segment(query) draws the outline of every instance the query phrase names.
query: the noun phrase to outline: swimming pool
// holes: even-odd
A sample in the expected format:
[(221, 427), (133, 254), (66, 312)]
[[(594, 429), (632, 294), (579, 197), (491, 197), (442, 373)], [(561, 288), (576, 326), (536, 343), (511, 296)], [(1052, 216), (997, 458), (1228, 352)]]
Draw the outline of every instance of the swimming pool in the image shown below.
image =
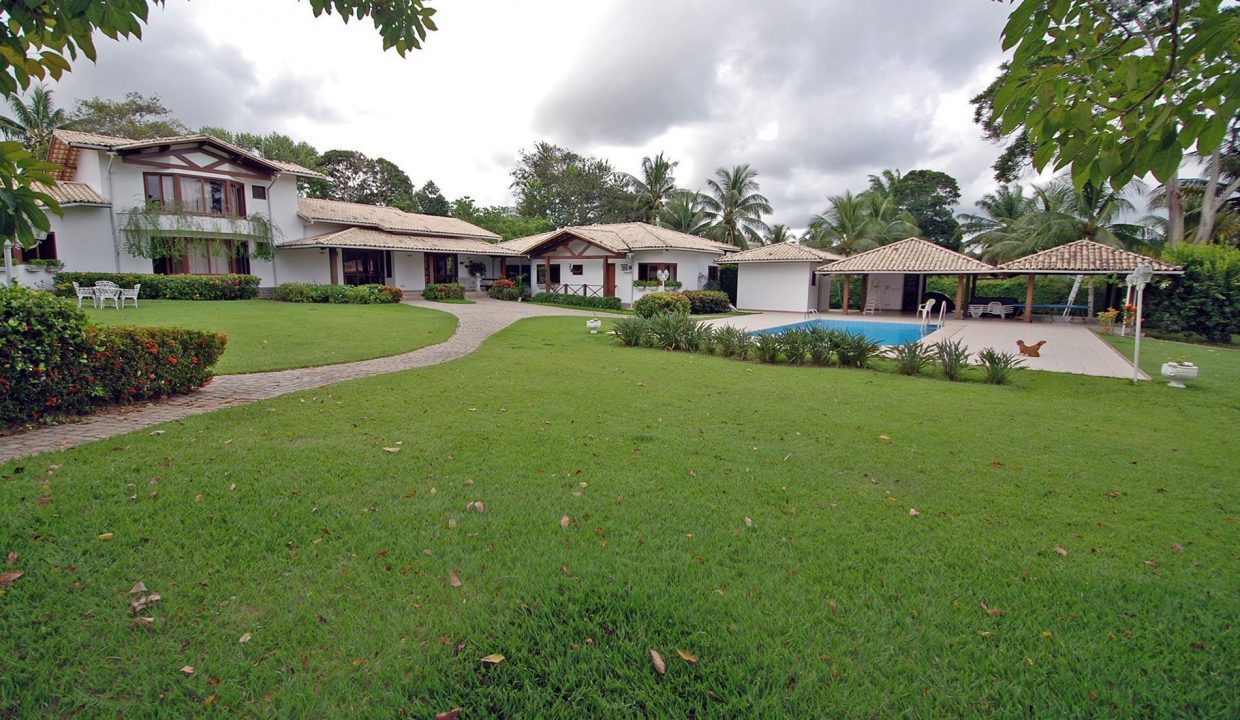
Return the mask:
[(937, 325), (932, 323), (928, 325), (924, 334), (919, 323), (858, 321), (827, 319), (818, 319), (809, 321), (758, 330), (750, 334), (778, 333), (791, 329), (819, 327), (827, 329), (838, 329), (861, 334), (880, 345), (889, 346), (899, 345), (908, 341), (916, 341), (937, 330)]

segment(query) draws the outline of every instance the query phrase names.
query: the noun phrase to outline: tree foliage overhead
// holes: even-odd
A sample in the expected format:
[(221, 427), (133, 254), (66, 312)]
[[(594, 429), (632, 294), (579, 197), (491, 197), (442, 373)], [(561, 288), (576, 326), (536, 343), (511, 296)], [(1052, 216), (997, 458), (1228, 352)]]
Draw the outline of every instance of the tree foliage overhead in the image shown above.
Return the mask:
[(642, 221), (653, 224), (657, 222), (661, 208), (676, 189), (673, 170), (679, 163), (665, 158), (662, 152), (653, 158), (643, 157), (640, 177), (629, 175), (630, 188), (636, 195), (638, 213)]
[[(897, 208), (890, 195), (881, 189), (872, 189), (858, 195), (848, 192), (828, 198), (828, 207), (820, 214), (811, 219), (809, 228), (803, 242), (808, 245), (847, 255), (862, 252), (921, 233), (909, 211)], [(890, 181), (891, 175), (885, 175), (886, 180)]]
[(679, 189), (671, 192), (660, 209), (657, 221), (662, 227), (697, 236), (705, 236), (711, 227), (711, 218), (707, 211), (701, 194), (695, 191)]
[(951, 208), (958, 203), (961, 195), (957, 181), (952, 176), (939, 171), (920, 169), (902, 175), (899, 171), (885, 170), (881, 176), (870, 176), (870, 189), (867, 195), (874, 201), (883, 196), (889, 198), (896, 208), (909, 214), (923, 237), (949, 249), (960, 250), (960, 226)]
[[(199, 128), (199, 133), (208, 135), (253, 152), (267, 159), (293, 163), (312, 170), (321, 171), (319, 164), (320, 158), (318, 151), (307, 142), (294, 140), (289, 136), (274, 132), (266, 135), (247, 132), (233, 132), (223, 128), (208, 126)], [(327, 182), (298, 177), (298, 186), (300, 194), (321, 197), (328, 191)]]
[(630, 190), (627, 176), (616, 171), (608, 161), (580, 155), (570, 150), (545, 142), (538, 142), (531, 152), (521, 151), (518, 166), (511, 171), (513, 181), (510, 186), (516, 196), (518, 212), (526, 217), (547, 217), (558, 227), (600, 223), (634, 221), (640, 218), (634, 193)]
[(1240, 110), (1240, 6), (1215, 0), (1018, 0), (1003, 31), (1003, 50), (1014, 50), (1011, 64), (991, 96), (988, 122), (1004, 137), (1023, 129), (1032, 148), (1032, 164), (1038, 171), (1053, 163), (1055, 169), (1071, 167), (1071, 179), (1078, 188), (1088, 183), (1122, 189), (1132, 178), (1151, 173), (1163, 183), (1176, 176), (1184, 152), (1194, 147), (1204, 156), (1219, 148)]
[(331, 180), (330, 186), (317, 185), (311, 188), (311, 196), (356, 203), (396, 207), (411, 212), (419, 212), (414, 196), (413, 186), (409, 176), (394, 163), (383, 158), (373, 159), (358, 151), (335, 149), (324, 152), (319, 159), (318, 166)]
[(414, 200), (418, 208), (416, 211), (426, 215), (451, 216), (451, 204), (443, 195), (436, 183), (429, 180), (414, 193)]
[(479, 207), (472, 198), (467, 196), (454, 200), (451, 204), (451, 216), (463, 220), (500, 235), (504, 241), (538, 234), (555, 229), (555, 225), (550, 219), (542, 217), (529, 217), (518, 214), (514, 208), (501, 206)]
[(0, 130), (7, 139), (18, 141), (28, 150), (37, 157), (45, 157), (54, 131), (67, 123), (67, 115), (63, 109), (56, 108), (52, 97), (54, 93), (43, 84), (37, 84), (30, 92), (26, 101), (16, 95), (8, 97), (8, 103), (13, 117), (0, 116)]
[(178, 135), (187, 133), (188, 129), (183, 123), (174, 117), (171, 110), (164, 106), (158, 95), (145, 96), (137, 92), (129, 92), (119, 101), (98, 97), (78, 101), (68, 120), (67, 127), (76, 130), (135, 139), (145, 139)]

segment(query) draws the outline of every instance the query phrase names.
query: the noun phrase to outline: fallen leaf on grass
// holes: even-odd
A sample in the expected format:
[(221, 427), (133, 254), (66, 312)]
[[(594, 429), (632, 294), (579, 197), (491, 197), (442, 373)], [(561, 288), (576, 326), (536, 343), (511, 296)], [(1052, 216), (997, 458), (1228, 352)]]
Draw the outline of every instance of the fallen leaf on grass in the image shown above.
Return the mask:
[(156, 430), (149, 433), (152, 436), (159, 436), (163, 435), (167, 431), (161, 430)]
[(463, 709), (458, 707), (448, 711), (440, 713), (434, 716), (435, 720), (458, 720)]
[(746, 516), (744, 520), (746, 527), (751, 528), (752, 528), (754, 524), (752, 519), (750, 517)]
[(988, 614), (992, 616), (1000, 616), (1004, 614), (1004, 612), (1002, 609), (995, 607), (988, 607), (985, 603), (981, 603), (981, 608)]
[(389, 453), (396, 453), (400, 452), (401, 448), (397, 447), (384, 447), (382, 451)]
[(113, 539), (114, 535), (112, 532), (103, 533), (98, 535), (98, 539), (104, 541), (109, 541)]
[(147, 588), (143, 582), (139, 581), (134, 584), (132, 588), (127, 592), (130, 594), (138, 594), (147, 592)]
[(180, 671), (183, 674), (187, 676), (192, 676), (195, 672), (193, 667), (188, 665), (181, 668)]
[(248, 632), (239, 637), (238, 643), (242, 644), (247, 643), (251, 638), (251, 634)]
[(1067, 556), (1068, 552), (1067, 550), (1057, 544), (1053, 549), (1055, 553), (1056, 553), (1062, 556)]
[(154, 619), (153, 617), (145, 616), (138, 616), (140, 617), (133, 618), (131, 622), (131, 627), (135, 629), (142, 628), (149, 629), (153, 625)]
[(909, 512), (909, 516), (912, 517), (916, 517), (920, 515), (921, 513), (917, 510), (914, 508), (910, 508)]
[(562, 529), (567, 529), (571, 521), (570, 516), (565, 515), (560, 518), (560, 525)]
[[(1171, 547), (1174, 552), (1181, 553), (1185, 553), (1185, 548), (1178, 543), (1174, 543)], [(12, 559), (9, 563), (12, 564)], [(12, 557), (12, 554), (9, 555)]]
[(651, 659), (654, 669), (658, 675), (664, 675), (666, 672), (666, 665), (663, 658), (660, 653), (651, 648), (650, 653)]
[(459, 572), (457, 570), (453, 570), (449, 572), (449, 584), (453, 587), (458, 587), (458, 588), (462, 586), (462, 582), (459, 576)]
[(494, 653), (481, 658), (482, 664), (497, 665), (505, 661), (505, 655), (498, 653)]
[(828, 599), (828, 604), (830, 611), (834, 614), (838, 614), (838, 605), (835, 599)]
[(0, 586), (7, 586), (12, 584), (12, 582), (23, 575), (23, 571), (17, 570), (11, 570), (0, 574)]
[(682, 660), (692, 665), (697, 665), (699, 661), (697, 656), (685, 650), (678, 648), (676, 651)]
[(1151, 558), (1144, 561), (1145, 564), (1150, 567), (1155, 568), (1157, 567), (1157, 558)]
[(12, 565), (16, 563), (18, 557), (16, 553), (12, 551), (10, 551), (7, 556), (7, 564)]
[(366, 664), (366, 658), (358, 658), (351, 662), (352, 666), (356, 667)]
[(878, 439), (886, 441), (890, 441), (891, 437), (888, 435), (884, 434), (880, 434), (879, 436), (878, 434)]

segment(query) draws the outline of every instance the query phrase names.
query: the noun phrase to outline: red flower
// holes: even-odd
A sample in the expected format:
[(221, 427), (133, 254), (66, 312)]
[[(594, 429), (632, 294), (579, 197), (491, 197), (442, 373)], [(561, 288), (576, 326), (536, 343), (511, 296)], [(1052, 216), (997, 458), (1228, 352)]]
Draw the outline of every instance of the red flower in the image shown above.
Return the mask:
[(132, 395), (132, 394), (136, 394), (137, 390), (136, 389), (131, 387), (131, 388), (128, 389), (128, 393)]
[(176, 364), (178, 361), (176, 357), (171, 357), (171, 356), (167, 358), (167, 362), (171, 364)]

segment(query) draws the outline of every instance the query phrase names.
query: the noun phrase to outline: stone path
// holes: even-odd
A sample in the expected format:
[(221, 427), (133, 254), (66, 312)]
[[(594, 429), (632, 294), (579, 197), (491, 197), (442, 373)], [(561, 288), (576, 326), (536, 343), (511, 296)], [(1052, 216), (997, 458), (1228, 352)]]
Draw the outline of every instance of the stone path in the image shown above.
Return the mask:
[(250, 374), (218, 376), (206, 387), (191, 394), (153, 403), (104, 412), (77, 423), (40, 428), (22, 434), (0, 438), (0, 461), (62, 449), (119, 435), (169, 421), (352, 379), (429, 366), (462, 357), (476, 350), (486, 338), (522, 318), (538, 316), (590, 316), (588, 312), (521, 303), (503, 302), (470, 295), (476, 304), (451, 304), (414, 301), (405, 304), (449, 312), (457, 316), (458, 326), (455, 334), (445, 342), (395, 356), (333, 365)]

